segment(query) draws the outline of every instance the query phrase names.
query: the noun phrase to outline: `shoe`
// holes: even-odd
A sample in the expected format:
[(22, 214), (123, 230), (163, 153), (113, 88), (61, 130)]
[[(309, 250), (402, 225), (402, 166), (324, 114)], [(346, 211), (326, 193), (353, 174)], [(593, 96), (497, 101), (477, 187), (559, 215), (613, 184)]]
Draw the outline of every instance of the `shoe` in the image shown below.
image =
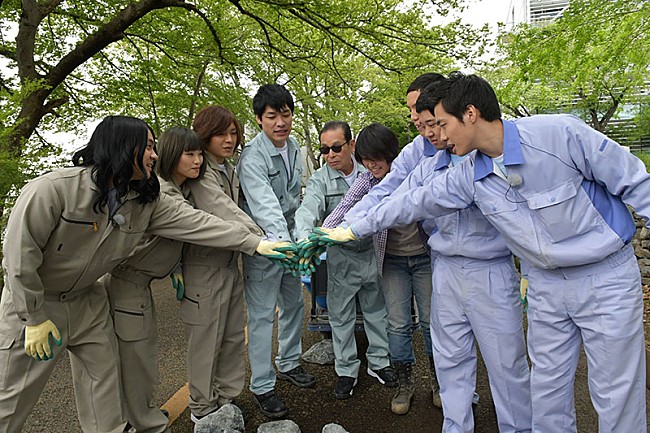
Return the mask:
[[(128, 421), (123, 431), (125, 433), (136, 433), (137, 431)], [(161, 409), (162, 414), (167, 418), (169, 418), (169, 412), (165, 409)]]
[(442, 403), (440, 395), (440, 387), (437, 378), (433, 357), (429, 357), (429, 361), (430, 363), (429, 367), (430, 375), (430, 385), (432, 393), (432, 401), (434, 406), (442, 410)]
[(391, 411), (396, 414), (401, 415), (405, 414), (409, 411), (411, 400), (413, 396), (415, 388), (412, 373), (412, 364), (410, 363), (395, 362), (395, 369), (398, 381), (398, 388), (391, 402)]
[(254, 394), (254, 400), (257, 404), (263, 414), (269, 418), (280, 418), (286, 415), (288, 411), (285, 405), (280, 398), (276, 394), (274, 389), (268, 392), (263, 394)]
[(345, 376), (339, 376), (334, 392), (336, 398), (342, 400), (350, 398), (352, 396), (354, 387), (357, 383), (357, 378)]
[[(192, 422), (196, 424), (198, 421), (207, 416), (217, 411), (220, 408), (216, 408), (204, 415), (195, 415), (192, 413), (190, 413), (190, 418)], [(168, 416), (168, 414), (165, 415)]]
[(394, 369), (390, 365), (381, 369), (374, 370), (368, 367), (367, 372), (370, 376), (375, 378), (383, 385), (387, 387), (393, 388), (399, 386), (395, 374)]
[(278, 372), (277, 377), (282, 380), (290, 381), (293, 385), (303, 388), (313, 387), (316, 381), (314, 376), (308, 373), (303, 369), (301, 365), (299, 365), (293, 369), (286, 372)]

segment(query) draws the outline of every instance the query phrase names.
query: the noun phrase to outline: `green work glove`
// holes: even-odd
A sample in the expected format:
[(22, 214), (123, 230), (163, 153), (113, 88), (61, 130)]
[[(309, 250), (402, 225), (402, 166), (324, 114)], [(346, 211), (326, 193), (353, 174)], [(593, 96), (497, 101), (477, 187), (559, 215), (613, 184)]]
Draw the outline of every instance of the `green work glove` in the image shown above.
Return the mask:
[(177, 300), (182, 300), (184, 296), (184, 282), (182, 270), (182, 267), (178, 266), (170, 275), (174, 289), (176, 289), (176, 296)]
[(313, 242), (308, 238), (302, 238), (297, 244), (297, 253), (298, 257), (302, 259), (304, 257), (310, 256), (313, 249), (318, 246), (318, 242)]
[(38, 325), (26, 326), (25, 333), (25, 350), (26, 354), (37, 360), (48, 360), (54, 357), (49, 337), (51, 335), (54, 342), (58, 347), (63, 343), (58, 329), (54, 323), (49, 319)]
[(319, 244), (330, 245), (346, 243), (357, 239), (352, 230), (351, 227), (347, 228), (339, 227), (332, 229), (318, 227), (313, 229), (314, 233), (318, 234)]
[(291, 258), (279, 259), (270, 258), (270, 260), (276, 264), (281, 268), (290, 271), (293, 276), (297, 276), (299, 272), (298, 271), (298, 260), (296, 255)]
[(528, 280), (526, 276), (522, 276), (520, 283), (520, 300), (522, 304), (524, 307), (524, 311), (527, 311), (528, 302), (527, 302)]

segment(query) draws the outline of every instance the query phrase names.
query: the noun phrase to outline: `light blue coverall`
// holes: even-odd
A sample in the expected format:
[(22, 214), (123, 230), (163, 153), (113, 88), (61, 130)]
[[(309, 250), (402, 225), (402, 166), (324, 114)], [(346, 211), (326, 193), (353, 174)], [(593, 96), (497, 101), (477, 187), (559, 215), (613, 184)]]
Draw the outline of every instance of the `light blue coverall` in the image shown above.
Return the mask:
[[(272, 335), (276, 306), (278, 307), (278, 354), (274, 360), (279, 371), (285, 372), (299, 366), (301, 351), (301, 333), (304, 310), (303, 295), (300, 278), (281, 268), (268, 259), (260, 256), (244, 256), (243, 261), (245, 296), (248, 312), (248, 350), (252, 373), (250, 389), (254, 394), (263, 394), (275, 388), (276, 374), (271, 364), (272, 348)], [(241, 189), (243, 193), (241, 205), (244, 210), (266, 234), (270, 241), (295, 241), (291, 235), (294, 228), (294, 214), (300, 203), (302, 169), (298, 144), (291, 136), (287, 141), (291, 171), (287, 170), (280, 153), (264, 133), (260, 132), (242, 151), (237, 168)]]
[(532, 363), (531, 394), (533, 413), (533, 432), (576, 432), (573, 382), (582, 342), (587, 356), (590, 394), (599, 418), (599, 432), (646, 432), (645, 355), (642, 294), (639, 269), (630, 243), (635, 231), (635, 225), (626, 203), (632, 206), (647, 222), (650, 215), (650, 178), (643, 163), (609, 138), (592, 129), (581, 120), (569, 115), (540, 115), (511, 121), (502, 120), (504, 132), (503, 156), (508, 178), (498, 175), (493, 160), (479, 152), (468, 160), (422, 187), (391, 197), (377, 207), (374, 212), (352, 226), (353, 231), (363, 237), (390, 226), (448, 214), (474, 203), (502, 235), (511, 251), (529, 264), (528, 319), (528, 348)]
[[(432, 252), (435, 256), (431, 305), (431, 330), (435, 363), (438, 375), (444, 415), (443, 432), (474, 432), (474, 422), (471, 408), (475, 394), (477, 356), (475, 342), (476, 337), (486, 365), (500, 432), (529, 432), (531, 428), (531, 404), (529, 384), (529, 369), (523, 331), (523, 311), (519, 294), (519, 277), (514, 265), (512, 256), (499, 232), (490, 224), (474, 204), (454, 213), (426, 220), (422, 226), (431, 227), (429, 242)], [(395, 191), (396, 195), (423, 185), (454, 167), (449, 151), (441, 151), (431, 158), (423, 160)]]
[[(353, 242), (349, 245), (329, 247), (327, 251), (328, 265), (328, 294), (327, 301), (335, 358), (335, 369), (338, 376), (358, 377), (360, 362), (358, 358), (354, 330), (356, 315), (356, 299), (357, 293), (363, 315), (364, 327), (369, 343), (366, 355), (369, 368), (379, 370), (389, 366), (387, 327), (387, 313), (374, 253), (372, 239)], [(316, 171), (308, 181), (301, 206), (296, 212), (296, 238), (301, 239), (309, 235), (314, 227), (319, 225), (334, 210), (349, 188), (349, 186), (341, 172), (326, 165)], [(355, 162), (354, 167), (356, 174), (366, 171), (364, 167)]]

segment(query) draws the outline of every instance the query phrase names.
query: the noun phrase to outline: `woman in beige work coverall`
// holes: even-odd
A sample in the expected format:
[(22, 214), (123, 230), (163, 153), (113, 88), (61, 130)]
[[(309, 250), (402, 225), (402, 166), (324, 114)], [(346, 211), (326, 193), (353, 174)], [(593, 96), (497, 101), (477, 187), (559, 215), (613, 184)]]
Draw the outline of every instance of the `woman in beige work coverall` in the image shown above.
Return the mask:
[[(155, 433), (168, 432), (167, 418), (154, 403), (158, 379), (158, 340), (155, 310), (150, 285), (152, 279), (167, 277), (180, 261), (183, 242), (152, 235), (146, 237), (130, 258), (113, 270), (106, 282), (110, 305), (119, 351), (121, 383), (127, 420), (140, 433)], [(192, 130), (185, 128), (171, 128), (160, 136), (156, 147), (159, 157), (155, 167), (161, 186), (161, 193), (192, 203), (186, 180), (199, 178), (205, 170), (201, 139)], [(177, 281), (178, 295), (182, 297), (182, 281)]]
[[(189, 380), (191, 419), (195, 421), (230, 402), (241, 393), (245, 384), (245, 354), (243, 281), (238, 265), (239, 253), (230, 250), (185, 244), (182, 260), (185, 285), (185, 296), (181, 303), (181, 316), (184, 323), (188, 345), (187, 361)], [(200, 180), (188, 182), (196, 208), (228, 220), (240, 221), (253, 233), (262, 234), (262, 230), (237, 205), (239, 190), (239, 181), (232, 165), (228, 160), (243, 140), (241, 126), (231, 111), (221, 106), (208, 106), (198, 111), (192, 126), (203, 142), (207, 166), (205, 174)]]
[(31, 181), (22, 190), (9, 218), (3, 252), (4, 258), (5, 285), (0, 304), (0, 432), (18, 433), (42, 391), (63, 349), (69, 350), (79, 421), (84, 432), (121, 433), (126, 425), (121, 406), (117, 362), (117, 344), (110, 316), (106, 290), (96, 281), (129, 256), (147, 233), (194, 243), (277, 257), (276, 245), (249, 233), (245, 225), (215, 217), (159, 192), (158, 179), (151, 171), (157, 158), (151, 129), (141, 120), (124, 116), (108, 116), (97, 126), (87, 146), (74, 154), (74, 167), (55, 170)]

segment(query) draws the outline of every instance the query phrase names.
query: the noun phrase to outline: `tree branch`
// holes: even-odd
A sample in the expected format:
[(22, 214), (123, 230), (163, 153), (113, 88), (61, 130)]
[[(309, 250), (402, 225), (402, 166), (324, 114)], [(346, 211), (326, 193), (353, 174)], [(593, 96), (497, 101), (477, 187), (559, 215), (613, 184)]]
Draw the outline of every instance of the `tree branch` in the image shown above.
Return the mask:
[(153, 10), (160, 9), (167, 7), (184, 7), (189, 5), (182, 0), (142, 0), (138, 2), (130, 4), (126, 7), (118, 12), (111, 20), (102, 26), (95, 32), (78, 44), (74, 49), (61, 59), (57, 65), (53, 67), (46, 78), (49, 85), (53, 88), (59, 85), (65, 78), (68, 75), (78, 67), (110, 44), (123, 38), (125, 30), (138, 20)]
[(226, 60), (223, 56), (223, 49), (222, 45), (221, 40), (218, 35), (214, 26), (210, 20), (205, 13), (192, 4), (182, 2), (184, 3), (178, 6), (194, 13), (200, 17), (204, 22), (210, 31), (218, 49), (217, 55), (221, 60), (222, 65)]

